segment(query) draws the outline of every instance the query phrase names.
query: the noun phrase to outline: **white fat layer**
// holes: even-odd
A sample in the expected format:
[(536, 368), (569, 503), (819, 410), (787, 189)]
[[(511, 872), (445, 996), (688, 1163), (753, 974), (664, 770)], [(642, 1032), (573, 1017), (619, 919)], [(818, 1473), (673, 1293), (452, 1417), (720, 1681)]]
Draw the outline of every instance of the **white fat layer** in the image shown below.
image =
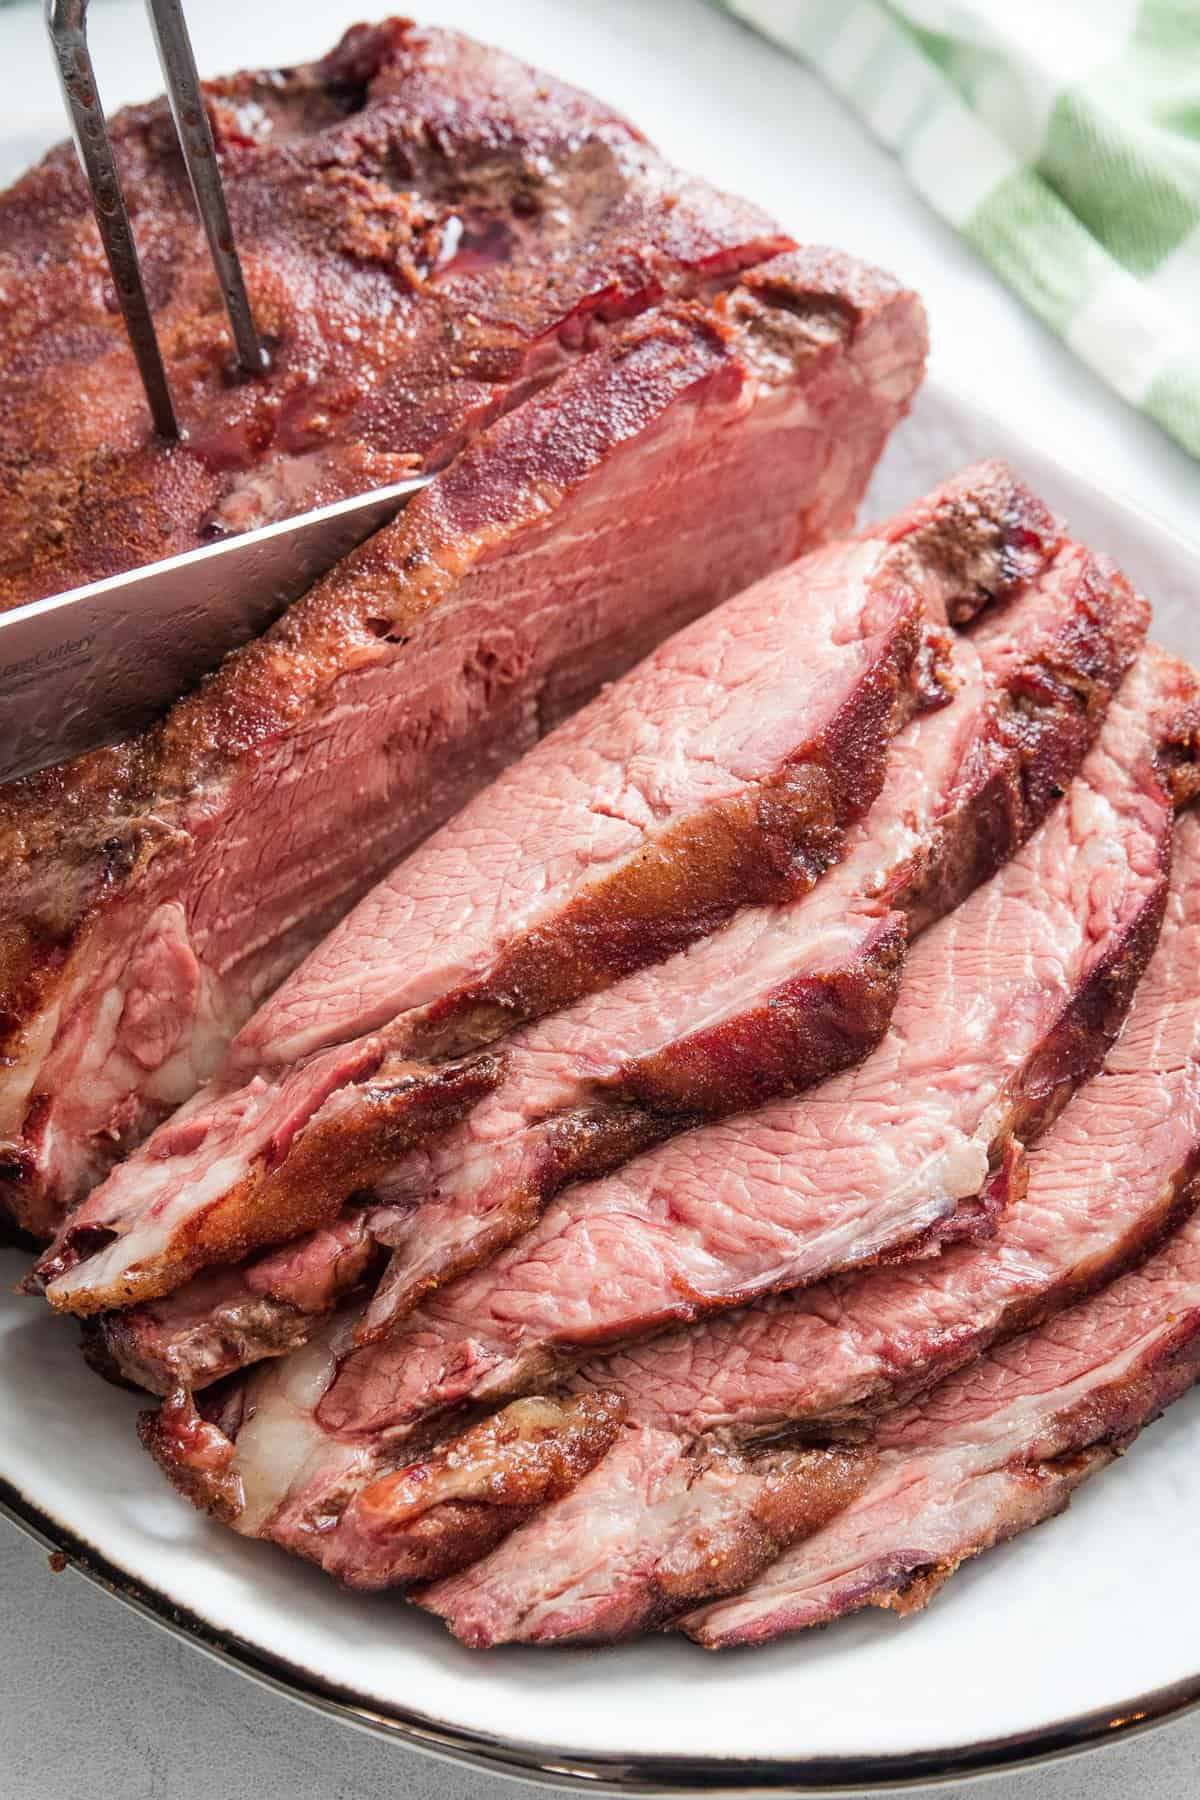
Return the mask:
[(243, 1507), (234, 1525), (243, 1535), (256, 1536), (292, 1492), (296, 1491), (319, 1463), (323, 1471), (330, 1467), (331, 1441), (316, 1420), (316, 1410), (336, 1371), (336, 1356), (328, 1333), (323, 1333), (302, 1349), (272, 1364), (254, 1380), (249, 1400), (253, 1413), (238, 1433), (232, 1469), (242, 1481)]

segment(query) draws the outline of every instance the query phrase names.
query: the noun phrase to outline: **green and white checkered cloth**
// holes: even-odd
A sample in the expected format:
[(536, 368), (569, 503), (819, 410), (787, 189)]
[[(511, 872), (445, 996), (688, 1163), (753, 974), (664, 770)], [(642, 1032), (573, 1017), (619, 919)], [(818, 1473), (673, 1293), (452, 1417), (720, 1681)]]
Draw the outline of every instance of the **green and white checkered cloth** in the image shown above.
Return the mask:
[(1052, 330), (1118, 393), (1152, 417), (1193, 454), (1200, 457), (1200, 0), (716, 0), (720, 5), (810, 62), (898, 157), (915, 187), (942, 217), (954, 225)]

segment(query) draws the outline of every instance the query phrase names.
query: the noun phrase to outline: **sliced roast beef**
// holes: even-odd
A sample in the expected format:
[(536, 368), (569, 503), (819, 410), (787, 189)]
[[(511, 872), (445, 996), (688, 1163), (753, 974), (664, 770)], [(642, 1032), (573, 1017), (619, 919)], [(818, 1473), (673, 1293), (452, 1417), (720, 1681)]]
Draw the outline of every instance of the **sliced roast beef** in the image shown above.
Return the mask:
[(295, 1547), (308, 1554), (348, 1586), (378, 1588), (419, 1580), (475, 1560), (536, 1508), (564, 1496), (612, 1448), (620, 1428), (622, 1404), (595, 1392), (567, 1401), (523, 1398), (478, 1424), (446, 1451), (436, 1449), (422, 1459), (382, 1475), (354, 1494), (333, 1533), (297, 1533)]
[[(894, 1007), (909, 924), (921, 928), (954, 907), (1022, 843), (1072, 777), (1145, 633), (1145, 607), (1119, 575), (1074, 544), (1059, 549), (1032, 590), (950, 650), (956, 703), (913, 720), (896, 742), (880, 798), (851, 834), (845, 859), (810, 894), (783, 906), (745, 909), (721, 931), (683, 954), (526, 1030), (507, 1047), (505, 1079), (456, 1130), (416, 1150), (375, 1188), (378, 1200), (400, 1210), (395, 1222), (375, 1220), (375, 1235), (395, 1251), (364, 1318), (359, 1341), (385, 1336), (426, 1291), (485, 1258), (527, 1229), (558, 1191), (573, 1180), (604, 1173), (647, 1144), (700, 1120), (740, 1112), (808, 1086), (860, 1060), (881, 1038)], [(997, 500), (1014, 536), (1050, 542), (1037, 502), (1015, 485), (1006, 492), (989, 469), (974, 501), (985, 518), (989, 499)], [(952, 574), (944, 538), (925, 593)], [(893, 522), (887, 533), (912, 567), (917, 551)], [(953, 606), (967, 586), (960, 571), (938, 597)], [(971, 476), (950, 487), (954, 504), (971, 491)]]
[(1192, 1218), (1147, 1264), (1039, 1329), (993, 1350), (906, 1409), (880, 1422), (878, 1466), (859, 1497), (824, 1529), (791, 1549), (742, 1594), (686, 1616), (683, 1629), (710, 1648), (757, 1643), (876, 1604), (903, 1613), (923, 1606), (964, 1560), (1062, 1511), (1077, 1485), (1112, 1462), (1138, 1433), (1200, 1377), (1200, 1222)]
[[(232, 1474), (258, 1494), (252, 1529), (283, 1544), (318, 1518), (329, 1532), (356, 1489), (404, 1458), (449, 1406), (501, 1397), (580, 1362), (603, 1335), (650, 1334), (668, 1317), (713, 1315), (746, 1291), (748, 1273), (763, 1286), (799, 1285), (822, 1260), (921, 1249), (961, 1227), (985, 1230), (1024, 1166), (1014, 1139), (1044, 1125), (1105, 1054), (1153, 947), (1165, 902), (1171, 814), (1155, 766), (1160, 745), (1177, 741), (1176, 697), (1196, 693), (1190, 675), (1170, 658), (1147, 652), (1115, 701), (1101, 736), (1063, 804), (1006, 868), (914, 948), (890, 1039), (858, 1070), (783, 1108), (773, 1105), (733, 1128), (706, 1127), (629, 1165), (621, 1177), (573, 1190), (522, 1243), (427, 1301), (405, 1328), (383, 1343), (353, 1350), (355, 1312), (340, 1314), (304, 1349), (235, 1379), (220, 1401), (226, 1426), (204, 1406), (204, 1431), (225, 1430)], [(195, 1484), (197, 1413), (177, 1397), (154, 1430), (155, 1454), (178, 1479)], [(696, 1188), (654, 1186), (665, 1160), (709, 1138), (709, 1152), (696, 1161)], [(555, 1257), (573, 1227), (594, 1252), (585, 1277), (572, 1286)], [(692, 1451), (698, 1432), (682, 1412), (663, 1421), (681, 1455)], [(662, 1551), (657, 1522), (683, 1527), (670, 1507), (649, 1522), (643, 1567)], [(657, 1215), (636, 1201), (668, 1191), (674, 1210)], [(299, 1448), (284, 1459), (263, 1452), (280, 1433)], [(639, 1419), (633, 1382), (625, 1382), (634, 1422), (662, 1430), (654, 1418)], [(655, 1278), (658, 1304), (632, 1314)], [(604, 1489), (604, 1463), (578, 1492)], [(686, 1254), (690, 1282), (668, 1284)], [(651, 1262), (644, 1243), (646, 1222), (656, 1227)], [(238, 1430), (244, 1417), (256, 1421), (250, 1439)]]
[(387, 867), (547, 729), (671, 630), (848, 522), (874, 460), (919, 378), (924, 337), (918, 303), (870, 272), (827, 254), (802, 252), (767, 265), (709, 308), (661, 310), (626, 327), (480, 436), (396, 522), (347, 560), (263, 638), (241, 650), (160, 725), (134, 740), (0, 790), (0, 1194), (25, 1230), (48, 1237), (64, 1213), (128, 1148), (220, 1066), (230, 1039), (256, 1004)]
[[(250, 1414), (241, 1428), (247, 1438), (262, 1437), (256, 1464), (272, 1468), (281, 1462), (302, 1495), (289, 1509), (289, 1545), (351, 1586), (371, 1589), (432, 1577), (483, 1555), (500, 1537), (537, 1508), (562, 1496), (612, 1448), (620, 1429), (624, 1405), (595, 1391), (570, 1400), (522, 1399), (481, 1421), (443, 1453), (436, 1447), (424, 1456), (354, 1485), (351, 1466), (345, 1472), (349, 1502), (335, 1521), (320, 1509), (332, 1501), (328, 1491), (312, 1509), (303, 1503), (305, 1434), (302, 1413), (284, 1384), (256, 1422)], [(236, 1467), (230, 1436), (201, 1417), (182, 1390), (160, 1412), (144, 1414), (138, 1424), (142, 1440), (186, 1497), (253, 1536), (265, 1522), (275, 1489), (259, 1487)]]
[[(290, 1295), (274, 1253), (237, 1276), (206, 1277), (108, 1321), (109, 1346), (128, 1375), (158, 1391), (209, 1381), (261, 1355), (280, 1354), (310, 1332), (321, 1310), (312, 1300), (315, 1265), (329, 1258), (329, 1279), (317, 1284), (327, 1309), (370, 1272), (372, 1241), (394, 1246), (392, 1266), (363, 1323), (374, 1333), (431, 1286), (510, 1240), (572, 1179), (603, 1172), (658, 1137), (807, 1084), (864, 1053), (884, 1030), (895, 996), (906, 914), (921, 926), (991, 871), (1032, 828), (1075, 769), (1140, 638), (1145, 611), (1120, 578), (1073, 545), (1057, 548), (1048, 517), (1007, 471), (991, 466), (968, 472), (886, 531), (897, 559), (938, 612), (975, 604), (984, 576), (994, 596), (1015, 585), (1019, 595), (945, 650), (943, 667), (956, 689), (952, 706), (914, 718), (896, 741), (880, 799), (850, 835), (846, 857), (811, 894), (785, 907), (750, 908), (702, 943), (515, 1035), (505, 1044), (505, 1079), (460, 1128), (408, 1157), (376, 1185), (374, 1207), (356, 1206), (335, 1236), (323, 1231), (297, 1252), (298, 1294)], [(977, 553), (980, 531), (958, 533), (963, 558), (953, 567), (945, 539), (968, 505), (998, 527), (989, 571)], [(354, 1234), (359, 1253), (344, 1256), (345, 1234)]]
[(469, 39), (397, 20), (352, 30), (323, 62), (291, 70), (241, 73), (206, 87), (233, 226), (258, 323), (270, 348), (270, 370), (259, 380), (231, 382), (229, 333), (165, 101), (124, 111), (110, 123), (161, 347), (187, 439), (170, 445), (154, 437), (74, 151), (64, 144), (0, 197), (0, 323), (7, 349), (0, 384), (0, 609), (192, 547), (208, 533), (242, 529), (446, 460), (478, 425), (526, 393), (606, 323), (773, 255), (789, 242), (759, 211), (672, 171), (629, 124), (596, 101)]
[[(428, 1581), (474, 1563), (532, 1513), (545, 1557), (536, 1576), (573, 1608), (578, 1638), (621, 1636), (673, 1616), (701, 1598), (743, 1587), (787, 1545), (817, 1528), (861, 1491), (873, 1466), (873, 1452), (860, 1447), (769, 1451), (752, 1457), (715, 1445), (685, 1462), (675, 1437), (640, 1426), (623, 1433), (624, 1401), (593, 1389), (569, 1399), (522, 1398), (413, 1460), (378, 1458), (370, 1446), (342, 1445), (332, 1454), (313, 1424), (309, 1403), (328, 1345), (314, 1345), (255, 1374), (253, 1387), (207, 1419), (183, 1389), (139, 1422), (142, 1441), (183, 1495), (245, 1535), (269, 1537), (314, 1562), (348, 1586), (369, 1590)], [(658, 1540), (651, 1564), (627, 1529), (645, 1511), (653, 1517)], [(602, 1477), (607, 1506), (595, 1506), (595, 1478)], [(567, 1498), (581, 1481), (582, 1513)]]
[(617, 1175), (569, 1191), (521, 1242), (428, 1299), (396, 1335), (346, 1357), (320, 1408), (320, 1419), (338, 1436), (399, 1430), (449, 1404), (534, 1390), (606, 1341), (632, 1340), (848, 1268), (970, 1234), (986, 1224), (989, 1209), (976, 1202), (1006, 1144), (1047, 1118), (1101, 1059), (1154, 945), (1165, 899), (1169, 828), (1148, 768), (1154, 740), (1140, 681), (1114, 701), (1105, 728), (1063, 804), (1002, 871), (913, 947), (888, 1038), (863, 1065), (796, 1100), (774, 1102), (747, 1118), (701, 1128), (634, 1161)]
[(40, 1267), (52, 1305), (87, 1313), (171, 1290), (206, 1263), (238, 1260), (247, 1250), (335, 1219), (350, 1191), (370, 1184), (402, 1151), (410, 1098), (454, 1056), (702, 937), (741, 903), (802, 893), (840, 853), (845, 831), (879, 793), (890, 735), (910, 709), (927, 624), (917, 589), (898, 578), (884, 547), (871, 540), (841, 546), (766, 578), (669, 641), (516, 765), (371, 893), (237, 1037), (226, 1072), (169, 1120), (75, 1212)]
[(1189, 817), (1178, 828), (1172, 888), (1159, 942), (1125, 1026), (1103, 1067), (1055, 1123), (1029, 1165), (1027, 1192), (1012, 1199), (991, 1242), (948, 1249), (934, 1262), (851, 1276), (587, 1365), (582, 1376), (624, 1396), (632, 1417), (690, 1434), (712, 1432), (744, 1440), (803, 1423), (837, 1422), (905, 1398), (977, 1355), (996, 1339), (1023, 1329), (1119, 1273), (1176, 1222), (1188, 1195), (1200, 1133), (1200, 825)]
[[(850, 1504), (869, 1480), (875, 1462), (872, 1452), (855, 1448), (771, 1449), (753, 1457), (712, 1445), (701, 1455), (681, 1460), (675, 1436), (636, 1426), (628, 1431), (587, 1479), (537, 1517), (530, 1531), (538, 1552), (520, 1528), (479, 1565), (466, 1567), (417, 1597), (426, 1608), (446, 1618), (460, 1640), (477, 1649), (503, 1641), (607, 1642), (637, 1634), (677, 1617), (691, 1602), (741, 1589), (787, 1545), (818, 1530)], [(381, 1566), (380, 1546), (388, 1541), (378, 1521), (374, 1537), (354, 1540), (360, 1559), (353, 1573)], [(333, 1535), (337, 1540), (357, 1508), (354, 1500)], [(597, 1505), (600, 1482), (605, 1504)]]
[[(1163, 933), (1122, 1033), (1098, 1074), (1075, 1097), (1030, 1158), (1028, 1192), (1011, 1201), (990, 1244), (949, 1249), (936, 1261), (850, 1278), (598, 1362), (585, 1373), (605, 1388), (607, 1404), (622, 1402), (631, 1425), (620, 1446), (577, 1488), (568, 1507), (576, 1534), (562, 1542), (558, 1507), (550, 1507), (485, 1563), (431, 1596), (432, 1606), (469, 1642), (558, 1641), (620, 1635), (639, 1626), (638, 1600), (662, 1615), (657, 1569), (678, 1539), (703, 1528), (707, 1505), (688, 1499), (694, 1474), (716, 1455), (757, 1466), (753, 1440), (842, 1424), (854, 1408), (902, 1398), (1111, 1278), (1154, 1247), (1200, 1198), (1200, 818), (1182, 822)], [(591, 1534), (605, 1532), (615, 1512), (622, 1522), (606, 1569), (588, 1551)], [(737, 1498), (731, 1494), (726, 1517), (735, 1530)], [(708, 1593), (729, 1591), (718, 1579)]]

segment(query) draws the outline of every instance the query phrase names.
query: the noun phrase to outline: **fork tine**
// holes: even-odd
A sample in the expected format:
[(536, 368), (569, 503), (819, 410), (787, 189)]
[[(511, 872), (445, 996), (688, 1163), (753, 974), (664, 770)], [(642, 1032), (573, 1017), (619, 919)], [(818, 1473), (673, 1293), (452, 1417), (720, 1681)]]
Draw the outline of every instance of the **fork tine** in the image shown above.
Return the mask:
[(239, 367), (245, 374), (260, 374), (268, 363), (255, 323), (232, 231), (212, 133), (180, 0), (146, 0), (175, 126), (208, 242), (234, 339)]
[(123, 317), (157, 432), (168, 440), (181, 436), (141, 274), (141, 268), (103, 110), (101, 106), (87, 40), (87, 0), (46, 0), (45, 16), (74, 137), (91, 192), (93, 208)]

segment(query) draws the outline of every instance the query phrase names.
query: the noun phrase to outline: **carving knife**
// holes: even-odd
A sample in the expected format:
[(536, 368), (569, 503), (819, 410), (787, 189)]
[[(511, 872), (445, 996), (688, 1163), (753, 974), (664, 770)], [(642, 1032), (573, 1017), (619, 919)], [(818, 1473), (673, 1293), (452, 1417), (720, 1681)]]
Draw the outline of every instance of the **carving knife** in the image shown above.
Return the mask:
[(388, 522), (431, 478), (422, 476), (360, 495), (0, 614), (0, 779), (9, 779), (126, 735), (165, 710), (232, 648), (260, 632), (348, 551)]

